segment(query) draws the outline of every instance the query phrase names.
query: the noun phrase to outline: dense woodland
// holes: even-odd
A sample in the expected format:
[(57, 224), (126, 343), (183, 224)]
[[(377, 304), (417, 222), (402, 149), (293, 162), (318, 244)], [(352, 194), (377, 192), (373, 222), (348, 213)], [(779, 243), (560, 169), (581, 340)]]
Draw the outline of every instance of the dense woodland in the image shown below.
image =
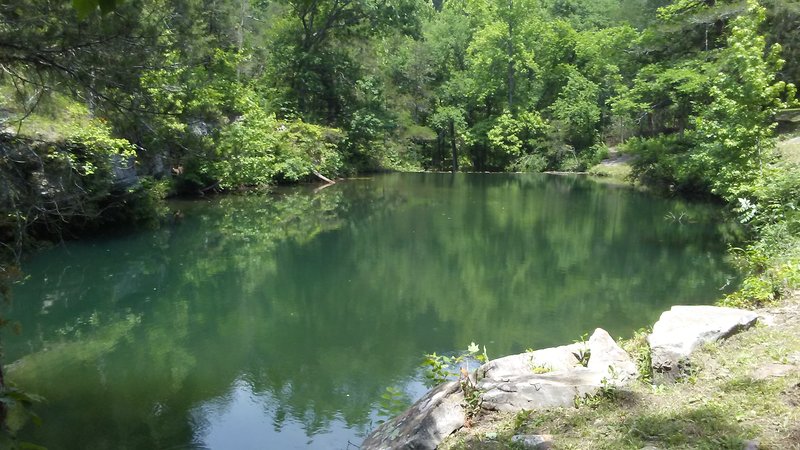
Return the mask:
[[(739, 252), (750, 275), (731, 302), (769, 301), (800, 282), (800, 178), (775, 150), (777, 112), (795, 106), (795, 84), (800, 76), (800, 1), (781, 0), (399, 0), (7, 0), (0, 5), (0, 248), (3, 258), (17, 258), (36, 241), (69, 237), (115, 224), (153, 221), (166, 214), (161, 200), (168, 195), (205, 195), (382, 170), (481, 171), (584, 171), (608, 156), (610, 147), (632, 155), (633, 180), (664, 193), (704, 196), (724, 202), (733, 216), (752, 230), (753, 242)], [(14, 275), (4, 265), (0, 277)]]
[[(608, 146), (620, 146), (638, 155), (634, 176), (646, 183), (675, 191), (715, 195), (729, 201), (741, 197), (771, 156), (775, 111), (794, 99), (792, 83), (800, 74), (796, 62), (800, 2), (771, 0), (760, 6), (754, 1), (560, 0), (452, 0), (430, 3), (423, 0), (162, 0), (98, 1), (13, 0), (0, 6), (0, 86), (3, 98), (2, 210), (0, 232), (5, 248), (17, 256), (30, 238), (52, 236), (134, 216), (142, 220), (159, 211), (157, 200), (169, 192), (199, 194), (378, 170), (583, 171), (608, 155)], [(143, 177), (139, 183), (125, 183), (126, 171)]]

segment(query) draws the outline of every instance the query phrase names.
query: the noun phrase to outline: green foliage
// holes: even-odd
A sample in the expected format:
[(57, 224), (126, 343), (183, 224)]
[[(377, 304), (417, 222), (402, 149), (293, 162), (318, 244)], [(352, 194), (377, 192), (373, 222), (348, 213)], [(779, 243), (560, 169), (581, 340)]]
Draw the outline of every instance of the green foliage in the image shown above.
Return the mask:
[(123, 0), (71, 0), (72, 6), (78, 13), (79, 17), (85, 18), (94, 11), (98, 9), (104, 14), (107, 14), (116, 9), (117, 5), (122, 3)]
[(572, 66), (567, 71), (567, 82), (550, 108), (553, 118), (561, 124), (565, 137), (565, 141), (574, 147), (581, 149), (589, 146), (593, 143), (601, 117), (601, 112), (598, 102), (600, 87), (595, 83), (587, 79)]
[(571, 352), (576, 359), (578, 364), (584, 367), (587, 367), (591, 356), (591, 352), (587, 342), (588, 334), (583, 334), (579, 340), (575, 341), (576, 344), (580, 344), (580, 348), (575, 352)]
[(631, 338), (620, 342), (623, 349), (632, 357), (636, 364), (638, 376), (637, 377), (642, 383), (651, 383), (653, 378), (651, 353), (647, 338), (651, 331), (650, 329), (643, 328), (636, 331)]
[(501, 167), (510, 166), (519, 171), (541, 171), (546, 167), (538, 161), (544, 162), (543, 151), (545, 137), (549, 127), (537, 111), (519, 113), (516, 117), (507, 112), (496, 119), (492, 127), (487, 134), (490, 149), (493, 153), (493, 165)]
[(485, 345), (482, 352), (479, 346), (475, 343), (471, 343), (467, 350), (455, 356), (438, 355), (435, 352), (431, 354), (426, 354), (422, 366), (426, 368), (425, 376), (430, 385), (434, 386), (444, 382), (461, 376), (466, 369), (466, 364), (469, 360), (473, 360), (484, 363), (488, 361)]
[(714, 79), (710, 91), (711, 103), (698, 114), (693, 136), (697, 143), (697, 149), (692, 155), (692, 162), (697, 165), (704, 178), (711, 181), (712, 192), (729, 201), (747, 193), (749, 187), (759, 176), (763, 176), (762, 168), (769, 160), (774, 149), (773, 131), (776, 125), (772, 121), (777, 109), (788, 106), (784, 99), (794, 99), (795, 89), (793, 85), (776, 80), (776, 74), (784, 62), (779, 58), (780, 46), (776, 45), (764, 52), (766, 47), (765, 38), (757, 31), (765, 16), (764, 8), (751, 0), (746, 13), (733, 20), (731, 24), (732, 31), (727, 40), (727, 46), (720, 54), (721, 65), (719, 73)]
[(338, 131), (296, 121), (287, 123), (278, 121), (274, 115), (267, 113), (256, 105), (250, 105), (247, 111), (233, 123), (222, 129), (216, 149), (217, 155), (205, 169), (205, 174), (212, 179), (218, 180), (221, 188), (230, 189), (248, 186), (267, 186), (278, 180), (297, 181), (306, 178), (315, 171), (334, 177), (338, 175), (342, 169), (342, 160), (336, 146), (341, 137)]
[(478, 416), (481, 411), (482, 399), (482, 391), (475, 386), (467, 373), (462, 371), (462, 375), (459, 380), (461, 389), (464, 396), (465, 405), (465, 414), (468, 422)]
[(41, 397), (7, 385), (0, 385), (0, 409), (5, 415), (5, 419), (4, 423), (0, 424), (0, 444), (4, 448), (15, 450), (30, 449), (28, 450), (44, 449), (44, 448), (25, 441), (21, 441), (18, 437), (19, 432), (27, 425), (31, 423), (37, 426), (41, 426), (42, 422), (40, 418), (33, 410), (34, 405), (43, 401)]
[(573, 405), (575, 408), (588, 407), (586, 408), (596, 409), (605, 404), (616, 401), (619, 396), (619, 392), (617, 388), (610, 384), (606, 378), (601, 379), (601, 386), (596, 393), (591, 394), (587, 393), (582, 396), (576, 395), (573, 400)]
[(689, 152), (693, 144), (686, 136), (678, 134), (662, 135), (652, 138), (633, 138), (627, 141), (624, 147), (626, 152), (634, 156), (631, 175), (646, 185), (652, 186), (663, 191), (675, 191), (688, 193), (699, 192), (707, 192), (709, 182), (697, 171), (695, 166), (691, 164)]
[(548, 365), (544, 364), (539, 364), (535, 362), (532, 358), (530, 364), (532, 370), (534, 374), (540, 374), (547, 373), (552, 371), (552, 367)]

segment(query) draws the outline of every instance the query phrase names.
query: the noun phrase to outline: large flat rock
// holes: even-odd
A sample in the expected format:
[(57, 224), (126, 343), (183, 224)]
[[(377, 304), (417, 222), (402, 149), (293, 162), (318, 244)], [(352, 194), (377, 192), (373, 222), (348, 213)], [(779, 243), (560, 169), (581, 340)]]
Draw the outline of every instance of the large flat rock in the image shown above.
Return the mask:
[(478, 381), (485, 378), (498, 379), (534, 373), (535, 370), (552, 372), (569, 370), (578, 366), (578, 361), (575, 355), (583, 348), (588, 347), (583, 344), (572, 344), (502, 357), (488, 362), (478, 368), (476, 375)]
[(483, 391), (482, 398), (482, 407), (486, 409), (507, 412), (516, 412), (524, 410), (533, 410), (543, 408), (573, 406), (576, 395), (582, 397), (588, 394), (594, 394), (601, 386), (606, 373), (582, 367), (578, 367), (570, 370), (540, 374), (533, 373), (501, 379), (486, 379), (479, 381), (478, 388)]
[(369, 434), (361, 446), (361, 450), (382, 449), (408, 449), (431, 450), (435, 449), (443, 439), (463, 426), (466, 420), (466, 416), (462, 404), (464, 400), (458, 380), (442, 384), (430, 391), (401, 415), (381, 425)]
[(664, 312), (654, 326), (652, 333), (648, 336), (655, 381), (660, 382), (673, 380), (682, 376), (692, 353), (703, 344), (726, 338), (737, 332), (750, 327), (756, 322), (758, 316), (755, 312), (730, 308), (710, 306), (674, 306), (668, 311)]
[[(483, 407), (492, 410), (514, 412), (524, 410), (573, 405), (576, 396), (594, 395), (602, 386), (621, 386), (635, 378), (637, 373), (636, 365), (627, 353), (602, 329), (596, 329), (587, 342), (545, 349), (506, 357), (491, 361), (478, 369), (478, 387), (482, 392)], [(578, 355), (588, 351), (590, 355), (587, 366), (580, 365)], [(542, 367), (550, 370), (542, 374)]]
[[(606, 331), (597, 328), (589, 341), (509, 356), (488, 362), (477, 369), (474, 381), (481, 393), (482, 407), (486, 409), (511, 412), (561, 406), (573, 406), (576, 396), (594, 395), (602, 386), (621, 385), (636, 376), (636, 366), (629, 356), (614, 341)], [(361, 449), (435, 449), (444, 438), (464, 425), (466, 418), (463, 406), (464, 397), (458, 380), (441, 385), (430, 391), (403, 414), (381, 425), (370, 434), (362, 444)], [(579, 355), (590, 354), (586, 368), (579, 363)]]
[(588, 368), (605, 373), (610, 378), (626, 380), (636, 376), (636, 366), (628, 354), (620, 347), (616, 343), (605, 330), (597, 328), (586, 343), (578, 343), (507, 356), (490, 361), (481, 366), (477, 371), (477, 380), (488, 379), (500, 380), (506, 378), (538, 373), (563, 372), (572, 370), (581, 367), (578, 357), (582, 352), (588, 351), (590, 355)]

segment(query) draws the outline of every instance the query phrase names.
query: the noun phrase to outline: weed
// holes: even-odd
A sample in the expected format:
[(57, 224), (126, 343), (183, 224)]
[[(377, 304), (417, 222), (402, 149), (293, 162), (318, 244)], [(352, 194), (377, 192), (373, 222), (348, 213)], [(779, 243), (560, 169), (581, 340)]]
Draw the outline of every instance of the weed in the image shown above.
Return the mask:
[(459, 381), (461, 389), (463, 393), (465, 401), (465, 411), (468, 423), (480, 413), (482, 401), (482, 392), (473, 382), (467, 370), (462, 367)]
[(422, 366), (426, 368), (425, 372), (425, 376), (430, 385), (438, 385), (448, 380), (456, 378), (460, 375), (460, 369), (465, 369), (464, 365), (470, 358), (482, 363), (488, 362), (488, 356), (484, 345), (482, 353), (479, 345), (472, 342), (465, 351), (456, 356), (439, 355), (435, 353), (425, 355)]
[(578, 364), (584, 367), (587, 367), (591, 354), (587, 341), (588, 335), (589, 334), (585, 333), (579, 338), (580, 339), (573, 342), (583, 345), (577, 352), (572, 352), (573, 356), (577, 359)]
[(652, 362), (650, 349), (647, 338), (651, 331), (649, 328), (641, 328), (635, 332), (632, 338), (619, 342), (625, 351), (634, 359), (637, 367), (638, 379), (644, 383), (648, 383), (652, 382), (653, 375), (652, 370)]
[(512, 429), (515, 433), (523, 429), (527, 422), (531, 417), (533, 411), (529, 410), (523, 410), (515, 414), (513, 422)]
[(542, 374), (547, 373), (552, 371), (552, 367), (548, 365), (544, 364), (538, 364), (535, 362), (533, 357), (531, 357), (531, 361), (530, 362), (531, 368), (534, 374)]
[(601, 387), (593, 394), (588, 393), (582, 396), (576, 395), (573, 400), (573, 404), (575, 408), (588, 407), (592, 409), (596, 409), (603, 404), (616, 401), (619, 397), (619, 392), (613, 381), (617, 379), (618, 375), (611, 365), (609, 366), (610, 378), (604, 377), (601, 381)]

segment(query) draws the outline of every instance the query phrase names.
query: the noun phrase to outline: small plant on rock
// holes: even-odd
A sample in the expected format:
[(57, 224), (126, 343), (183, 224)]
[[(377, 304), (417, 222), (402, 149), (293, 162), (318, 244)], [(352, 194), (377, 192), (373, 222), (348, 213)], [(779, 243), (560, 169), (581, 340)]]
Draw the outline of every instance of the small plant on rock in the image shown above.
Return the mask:
[(439, 355), (435, 353), (425, 355), (422, 365), (426, 367), (425, 376), (430, 385), (434, 386), (442, 383), (448, 380), (457, 378), (460, 374), (459, 365), (462, 370), (466, 370), (465, 363), (470, 359), (483, 363), (488, 362), (488, 356), (484, 345), (481, 353), (481, 347), (473, 341), (468, 347), (466, 351), (456, 356)]
[(577, 352), (572, 352), (573, 356), (577, 359), (578, 364), (587, 368), (591, 353), (587, 342), (588, 334), (584, 333), (575, 343), (583, 345)]

